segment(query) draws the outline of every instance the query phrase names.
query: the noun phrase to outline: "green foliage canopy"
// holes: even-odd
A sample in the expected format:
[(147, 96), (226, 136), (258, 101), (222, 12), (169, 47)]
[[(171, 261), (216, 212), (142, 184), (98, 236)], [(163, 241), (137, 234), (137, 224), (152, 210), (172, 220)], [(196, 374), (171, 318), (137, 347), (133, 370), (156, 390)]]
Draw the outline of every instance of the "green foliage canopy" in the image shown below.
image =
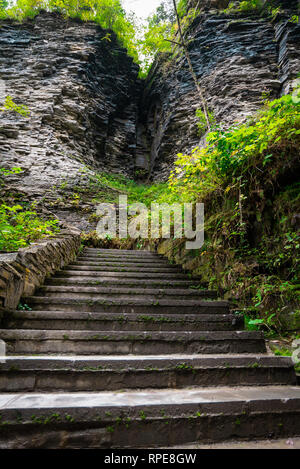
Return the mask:
[(16, 4), (10, 7), (5, 9), (5, 16), (14, 18), (20, 21), (27, 17), (34, 18), (41, 10), (59, 12), (67, 17), (78, 18), (84, 21), (93, 21), (99, 24), (105, 29), (112, 29), (115, 33), (122, 46), (126, 47), (129, 53), (138, 64), (139, 62), (136, 37), (136, 26), (133, 17), (128, 18), (120, 0), (26, 0), (17, 0)]

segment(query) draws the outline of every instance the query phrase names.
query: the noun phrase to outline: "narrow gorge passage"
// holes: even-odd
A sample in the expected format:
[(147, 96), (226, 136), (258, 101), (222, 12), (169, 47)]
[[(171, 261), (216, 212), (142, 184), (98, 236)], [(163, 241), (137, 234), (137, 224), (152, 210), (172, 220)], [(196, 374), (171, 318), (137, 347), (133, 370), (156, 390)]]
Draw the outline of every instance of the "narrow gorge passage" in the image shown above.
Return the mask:
[(244, 331), (243, 318), (231, 311), (229, 303), (218, 298), (216, 291), (197, 289), (195, 284), (179, 266), (169, 264), (163, 257), (152, 252), (86, 248), (73, 263), (50, 278), (33, 296), (24, 299), (31, 310), (16, 312), (10, 316), (0, 334), (7, 344), (8, 356), (0, 366), (0, 403), (1, 413), (0, 448), (108, 448), (167, 446), (196, 442), (209, 443), (238, 438), (277, 438), (299, 434), (299, 408), (300, 396), (292, 361), (287, 357), (276, 357), (268, 354), (262, 333)]

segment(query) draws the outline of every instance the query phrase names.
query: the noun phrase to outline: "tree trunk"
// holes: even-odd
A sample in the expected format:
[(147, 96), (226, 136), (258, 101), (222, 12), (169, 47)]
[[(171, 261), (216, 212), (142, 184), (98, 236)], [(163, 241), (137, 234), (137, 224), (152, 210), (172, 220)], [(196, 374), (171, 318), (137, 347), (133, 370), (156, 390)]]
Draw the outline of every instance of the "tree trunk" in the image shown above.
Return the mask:
[(207, 125), (208, 130), (211, 130), (211, 127), (209, 119), (207, 103), (205, 99), (203, 91), (200, 85), (193, 67), (188, 49), (184, 39), (180, 20), (177, 8), (176, 1), (177, 0), (173, 0), (173, 3), (176, 16), (180, 38), (181, 45), (184, 50), (185, 55), (188, 63), (189, 69), (195, 83), (201, 102), (202, 107), (205, 117)]

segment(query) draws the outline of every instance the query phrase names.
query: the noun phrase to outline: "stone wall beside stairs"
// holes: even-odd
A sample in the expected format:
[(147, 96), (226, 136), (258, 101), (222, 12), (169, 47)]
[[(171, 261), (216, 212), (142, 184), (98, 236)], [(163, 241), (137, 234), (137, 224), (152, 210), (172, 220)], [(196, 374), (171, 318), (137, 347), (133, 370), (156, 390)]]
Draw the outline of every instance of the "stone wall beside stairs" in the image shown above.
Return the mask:
[(0, 254), (0, 310), (12, 310), (16, 309), (22, 296), (29, 296), (34, 294), (36, 288), (42, 285), (46, 277), (52, 274), (68, 264), (75, 259), (80, 248), (81, 240), (79, 232), (74, 232), (67, 230), (62, 230), (55, 238), (45, 239), (31, 245), (30, 247), (22, 249), (15, 253)]

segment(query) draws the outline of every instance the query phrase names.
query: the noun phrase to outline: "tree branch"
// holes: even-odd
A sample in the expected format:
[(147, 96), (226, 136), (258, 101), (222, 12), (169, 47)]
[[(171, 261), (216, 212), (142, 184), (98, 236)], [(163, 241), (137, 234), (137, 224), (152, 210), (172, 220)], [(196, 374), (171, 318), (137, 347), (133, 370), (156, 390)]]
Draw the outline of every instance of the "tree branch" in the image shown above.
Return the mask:
[(164, 37), (164, 41), (165, 41), (175, 44), (179, 46), (182, 46), (182, 44), (172, 40), (166, 39)]
[(184, 50), (185, 55), (188, 62), (189, 69), (195, 83), (202, 105), (202, 106), (206, 121), (208, 130), (210, 131), (211, 127), (209, 119), (207, 102), (206, 102), (203, 91), (200, 85), (193, 67), (188, 49), (184, 39), (181, 23), (178, 12), (176, 2), (176, 0), (173, 0), (173, 3), (176, 16), (181, 43), (181, 45)]

